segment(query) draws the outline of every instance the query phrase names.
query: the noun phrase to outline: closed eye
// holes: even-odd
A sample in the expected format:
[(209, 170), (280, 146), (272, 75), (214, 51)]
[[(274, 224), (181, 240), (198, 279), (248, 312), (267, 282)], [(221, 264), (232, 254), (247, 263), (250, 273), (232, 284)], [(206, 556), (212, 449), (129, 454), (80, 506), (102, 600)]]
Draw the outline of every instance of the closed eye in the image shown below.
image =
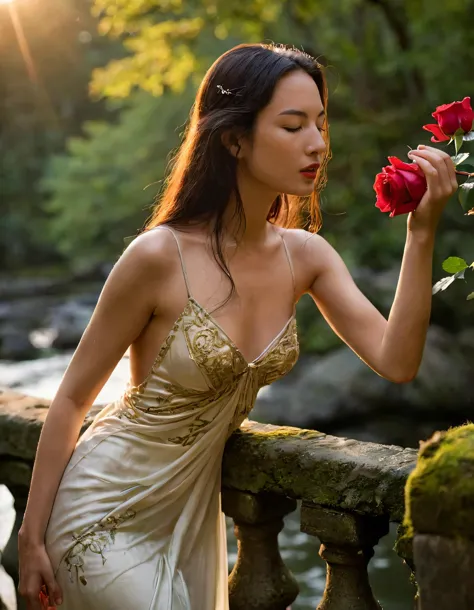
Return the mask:
[[(289, 132), (294, 133), (300, 131), (302, 128), (302, 126), (300, 126), (296, 128), (284, 127), (285, 130)], [(318, 127), (318, 130), (321, 132), (325, 132), (328, 130), (322, 127)]]

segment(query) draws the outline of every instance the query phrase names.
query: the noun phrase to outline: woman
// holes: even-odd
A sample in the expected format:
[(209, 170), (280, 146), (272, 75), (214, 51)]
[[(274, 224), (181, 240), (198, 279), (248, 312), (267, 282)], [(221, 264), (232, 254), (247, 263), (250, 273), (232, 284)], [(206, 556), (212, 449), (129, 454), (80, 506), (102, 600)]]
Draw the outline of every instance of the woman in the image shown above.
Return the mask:
[[(69, 610), (111, 610), (127, 608), (162, 610), (223, 610), (228, 608), (226, 543), (223, 514), (220, 509), (220, 468), (225, 441), (249, 414), (259, 388), (285, 375), (298, 359), (295, 305), (302, 294), (309, 293), (335, 332), (378, 374), (394, 382), (407, 382), (415, 376), (421, 359), (430, 314), (432, 253), (436, 226), (446, 202), (457, 186), (452, 162), (447, 154), (429, 147), (411, 153), (426, 175), (429, 187), (416, 212), (409, 215), (406, 247), (396, 296), (388, 322), (357, 289), (338, 253), (315, 232), (319, 225), (318, 193), (324, 183), (329, 151), (326, 86), (322, 68), (313, 58), (295, 49), (270, 45), (241, 45), (225, 53), (211, 66), (199, 89), (187, 132), (159, 204), (146, 230), (126, 249), (107, 279), (96, 308), (51, 405), (40, 440), (27, 509), (19, 537), (21, 594), (27, 597), (29, 608), (37, 610), (40, 587), (46, 585), (51, 601)], [(101, 411), (77, 442), (85, 415), (113, 369), (130, 345), (131, 377), (124, 395)], [(303, 209), (308, 210), (311, 233), (297, 227)]]

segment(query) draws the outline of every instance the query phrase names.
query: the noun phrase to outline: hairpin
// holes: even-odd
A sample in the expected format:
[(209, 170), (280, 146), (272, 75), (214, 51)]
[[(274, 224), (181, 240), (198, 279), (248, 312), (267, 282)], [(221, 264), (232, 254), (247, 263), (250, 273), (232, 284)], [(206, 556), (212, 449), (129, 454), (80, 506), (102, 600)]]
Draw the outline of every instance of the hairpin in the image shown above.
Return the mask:
[(218, 90), (219, 88), (220, 93), (224, 95), (232, 95), (232, 92), (229, 90), (223, 88), (222, 85), (218, 84), (217, 87)]

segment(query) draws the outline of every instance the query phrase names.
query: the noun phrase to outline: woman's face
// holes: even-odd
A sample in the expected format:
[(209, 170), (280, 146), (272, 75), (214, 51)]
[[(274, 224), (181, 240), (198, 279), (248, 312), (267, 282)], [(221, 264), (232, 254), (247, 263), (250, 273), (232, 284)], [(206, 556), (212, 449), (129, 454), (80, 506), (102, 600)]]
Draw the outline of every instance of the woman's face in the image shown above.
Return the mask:
[(247, 140), (241, 142), (242, 149), (239, 157), (241, 169), (254, 179), (276, 192), (303, 196), (311, 194), (314, 188), (315, 170), (306, 174), (301, 171), (310, 165), (320, 163), (326, 151), (326, 144), (321, 133), (324, 120), (324, 109), (318, 87), (312, 78), (305, 71), (299, 70), (290, 73), (281, 78), (276, 87), (271, 102), (258, 114), (251, 141)]

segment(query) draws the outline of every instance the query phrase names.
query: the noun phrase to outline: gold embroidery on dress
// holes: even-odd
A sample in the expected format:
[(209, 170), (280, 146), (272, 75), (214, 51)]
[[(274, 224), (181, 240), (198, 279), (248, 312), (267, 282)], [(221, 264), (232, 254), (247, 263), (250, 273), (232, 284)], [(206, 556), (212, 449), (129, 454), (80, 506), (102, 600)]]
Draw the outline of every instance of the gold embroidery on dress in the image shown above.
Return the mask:
[[(189, 389), (177, 384), (169, 382), (160, 382), (160, 388), (166, 391), (169, 395), (166, 396), (160, 395), (154, 398), (157, 404), (143, 408), (144, 411), (155, 415), (172, 415), (184, 412), (195, 411), (203, 408), (216, 401), (218, 394), (213, 390), (204, 393)], [(230, 391), (230, 388), (226, 388), (226, 392)], [(180, 404), (183, 400), (187, 401), (183, 404)]]
[[(159, 416), (185, 414), (201, 411), (218, 400), (219, 396), (232, 392), (242, 376), (246, 377), (246, 388), (229, 426), (229, 432), (238, 427), (251, 411), (259, 388), (268, 385), (286, 374), (294, 366), (299, 354), (296, 319), (292, 318), (282, 333), (264, 353), (252, 363), (248, 363), (231, 340), (206, 311), (190, 297), (185, 307), (162, 346), (153, 366), (150, 374), (144, 382), (138, 386), (130, 387), (124, 395), (121, 414), (129, 419), (136, 419), (140, 411)], [(206, 392), (184, 387), (177, 383), (160, 380), (158, 396), (153, 396), (153, 405), (141, 404), (148, 380), (152, 373), (158, 374), (159, 368), (180, 327), (183, 332), (189, 354), (206, 378), (210, 387)], [(204, 419), (202, 412), (198, 417), (194, 418), (187, 429), (185, 434), (167, 439), (172, 443), (190, 447), (204, 432), (204, 428), (213, 421), (215, 416), (208, 420)]]
[(218, 389), (241, 372), (246, 366), (245, 360), (232, 343), (218, 327), (203, 308), (191, 299), (190, 304), (194, 305), (192, 318), (184, 323), (183, 330), (191, 357), (204, 372), (214, 389)]
[(64, 559), (66, 565), (70, 575), (71, 582), (73, 582), (73, 570), (78, 579), (83, 585), (87, 585), (87, 581), (84, 570), (84, 556), (87, 550), (100, 555), (102, 559), (102, 564), (105, 564), (106, 558), (104, 554), (107, 550), (115, 541), (115, 535), (118, 528), (122, 523), (135, 517), (136, 512), (130, 509), (123, 514), (107, 517), (98, 522), (95, 526), (100, 529), (88, 533), (82, 534), (73, 533), (74, 544), (69, 550)]
[(186, 446), (192, 445), (201, 434), (204, 434), (203, 428), (212, 422), (212, 420), (206, 420), (201, 418), (201, 416), (198, 416), (191, 425), (188, 430), (187, 434), (183, 436), (179, 436), (172, 438), (168, 438), (169, 442)]
[(297, 325), (296, 318), (293, 318), (287, 330), (284, 334), (281, 339), (268, 354), (262, 364), (259, 382), (259, 386), (269, 385), (286, 374), (292, 369), (298, 358), (299, 354), (299, 347), (297, 333)]

